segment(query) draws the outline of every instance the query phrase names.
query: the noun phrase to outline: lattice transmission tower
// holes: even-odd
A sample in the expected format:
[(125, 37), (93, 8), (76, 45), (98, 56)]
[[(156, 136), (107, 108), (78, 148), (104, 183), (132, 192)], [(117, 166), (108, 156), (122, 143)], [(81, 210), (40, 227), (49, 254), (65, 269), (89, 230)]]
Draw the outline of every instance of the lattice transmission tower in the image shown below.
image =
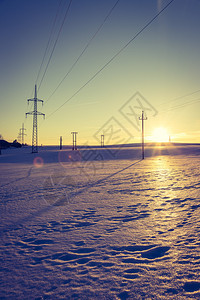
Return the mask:
[(26, 113), (26, 118), (28, 114), (31, 115), (33, 115), (33, 125), (32, 142), (32, 153), (38, 153), (38, 134), (37, 117), (39, 115), (43, 115), (41, 116), (45, 117), (45, 114), (37, 111), (37, 104), (38, 102), (42, 102), (43, 105), (43, 100), (38, 99), (37, 96), (37, 87), (35, 84), (35, 91), (34, 98), (30, 99), (27, 100), (29, 105), (30, 100), (34, 102), (34, 107), (33, 111)]
[(24, 136), (26, 135), (25, 132), (26, 129), (24, 127), (24, 123), (22, 123), (22, 129), (21, 127), (19, 133), (18, 138), (19, 138), (21, 143), (24, 145)]

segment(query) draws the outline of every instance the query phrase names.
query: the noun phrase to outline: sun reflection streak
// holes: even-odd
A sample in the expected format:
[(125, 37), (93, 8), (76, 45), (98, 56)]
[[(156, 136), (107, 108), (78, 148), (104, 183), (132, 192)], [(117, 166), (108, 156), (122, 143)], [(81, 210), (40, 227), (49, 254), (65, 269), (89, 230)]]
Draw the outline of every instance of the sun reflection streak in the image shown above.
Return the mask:
[(177, 197), (177, 192), (173, 187), (177, 181), (176, 172), (176, 170), (173, 170), (170, 159), (166, 156), (162, 156), (162, 157), (159, 156), (154, 158), (154, 163), (152, 167), (153, 168), (152, 170), (154, 175), (156, 188), (159, 192), (160, 196), (158, 199), (160, 204), (166, 202), (166, 200), (171, 199), (175, 197)]
[(176, 155), (181, 154), (181, 150), (177, 145), (170, 143), (151, 143), (153, 144), (148, 144), (150, 145), (146, 147), (148, 148), (149, 146), (152, 150), (152, 156), (170, 155)]
[(155, 231), (155, 235), (160, 239), (165, 238), (165, 234), (169, 234), (172, 241), (177, 239), (176, 233), (174, 233), (174, 229), (177, 224), (177, 218), (180, 219), (180, 210), (176, 206), (177, 201), (179, 201), (179, 191), (173, 188), (177, 181), (176, 173), (176, 169), (173, 168), (174, 163), (171, 157), (166, 156), (158, 157), (159, 156), (152, 158), (151, 165), (151, 174), (152, 178), (150, 180), (153, 184), (155, 191), (152, 195), (151, 207), (152, 213), (151, 219), (149, 222), (150, 227)]

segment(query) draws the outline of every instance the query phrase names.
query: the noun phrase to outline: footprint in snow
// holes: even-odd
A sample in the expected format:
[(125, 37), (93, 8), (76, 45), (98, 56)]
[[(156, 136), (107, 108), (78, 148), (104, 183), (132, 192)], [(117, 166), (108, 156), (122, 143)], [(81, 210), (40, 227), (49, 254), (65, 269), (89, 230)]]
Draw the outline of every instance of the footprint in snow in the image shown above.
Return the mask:
[(95, 248), (83, 247), (84, 248), (80, 248), (73, 250), (71, 251), (78, 254), (88, 254), (96, 251), (96, 249)]
[(130, 268), (128, 269), (127, 269), (123, 272), (128, 273), (132, 273), (130, 274), (135, 273), (133, 274), (138, 273), (142, 272), (142, 269), (138, 268)]
[(159, 246), (161, 247), (156, 247), (148, 250), (141, 253), (141, 256), (144, 258), (153, 259), (164, 256), (166, 252), (170, 249), (170, 247), (164, 246)]
[(200, 290), (200, 282), (196, 281), (189, 281), (185, 283), (183, 287), (183, 289), (187, 292), (194, 292)]
[(124, 291), (122, 292), (117, 296), (122, 300), (125, 300), (129, 298), (129, 295), (127, 291)]
[(139, 277), (139, 274), (137, 274), (142, 272), (142, 269), (138, 268), (128, 268), (130, 269), (126, 269), (124, 272), (125, 274), (123, 276), (124, 278), (129, 279), (135, 279)]
[(30, 243), (36, 245), (41, 245), (54, 244), (54, 241), (50, 239), (40, 239), (36, 240)]

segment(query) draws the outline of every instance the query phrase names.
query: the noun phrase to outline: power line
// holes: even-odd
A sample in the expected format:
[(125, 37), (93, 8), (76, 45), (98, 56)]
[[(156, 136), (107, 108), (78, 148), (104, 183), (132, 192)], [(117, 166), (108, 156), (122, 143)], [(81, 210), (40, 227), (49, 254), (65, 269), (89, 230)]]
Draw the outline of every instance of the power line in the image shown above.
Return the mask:
[(183, 108), (189, 105), (190, 105), (200, 102), (200, 98), (199, 98), (197, 99), (196, 99), (189, 101), (185, 103), (180, 104), (165, 110), (160, 111), (160, 113), (170, 111), (177, 109)]
[[(36, 84), (37, 86), (37, 82), (39, 78), (45, 58), (47, 54), (48, 49), (52, 38), (53, 32), (55, 27), (59, 12), (61, 5), (61, 4), (63, 0), (60, 0), (56, 14), (54, 19), (50, 33), (50, 35), (46, 46), (42, 60), (40, 65), (36, 79)], [(31, 94), (29, 98), (31, 98), (34, 92), (34, 88), (33, 87)], [(33, 107), (34, 104), (32, 102), (31, 105), (30, 111), (32, 111)], [(24, 121), (26, 121), (26, 118), (24, 118)]]
[(164, 102), (159, 105), (160, 106), (167, 104), (171, 102), (173, 102), (181, 99), (192, 95), (196, 93), (200, 92), (200, 88), (199, 90), (194, 91), (181, 96), (175, 98)]
[(175, 0), (171, 0), (168, 4), (161, 9), (148, 23), (135, 35), (113, 56), (110, 60), (93, 75), (88, 81), (84, 84), (69, 98), (61, 105), (55, 110), (46, 118), (48, 118), (58, 111), (60, 109), (68, 102), (73, 98), (86, 86), (95, 78), (96, 78), (98, 74), (102, 72), (105, 68), (127, 48), (140, 34), (144, 31), (169, 7)]
[(62, 1), (63, 0), (60, 0), (59, 5), (57, 10), (56, 15), (54, 19), (53, 24), (51, 29), (50, 34), (45, 50), (40, 66), (36, 79), (36, 85), (37, 83), (37, 82), (39, 78), (43, 64), (44, 64), (45, 56), (46, 58), (47, 53), (50, 43), (53, 33), (55, 26), (58, 16), (58, 15)]
[(70, 0), (70, 1), (65, 13), (64, 18), (61, 25), (56, 39), (52, 50), (48, 61), (44, 72), (41, 80), (39, 86), (38, 91), (40, 88), (42, 83), (45, 76), (50, 62), (52, 58), (52, 56), (55, 50), (58, 40), (64, 25), (66, 19), (70, 8), (71, 4), (73, 0)]
[(60, 86), (67, 77), (71, 72), (80, 59), (83, 55), (89, 46), (95, 38), (102, 28), (106, 22), (119, 2), (121, 0), (117, 0), (112, 8), (111, 8), (101, 24), (93, 35), (84, 48), (78, 57), (72, 65), (68, 72), (65, 75), (58, 85), (52, 93), (48, 98), (46, 102), (46, 104), (55, 93)]

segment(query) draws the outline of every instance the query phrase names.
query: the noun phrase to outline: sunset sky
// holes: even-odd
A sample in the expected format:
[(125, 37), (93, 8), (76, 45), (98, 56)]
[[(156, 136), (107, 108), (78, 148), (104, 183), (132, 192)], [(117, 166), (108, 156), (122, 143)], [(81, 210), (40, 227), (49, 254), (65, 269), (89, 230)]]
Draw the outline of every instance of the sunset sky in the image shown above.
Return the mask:
[[(149, 109), (146, 113), (145, 129), (146, 139), (150, 142), (156, 128), (164, 128), (174, 142), (200, 142), (200, 61), (199, 57), (200, 49), (199, 29), (200, 25), (200, 0), (175, 0), (145, 29), (134, 39), (133, 39), (171, 0), (71, 0), (0, 0), (0, 30), (1, 34), (0, 63), (1, 69), (0, 92), (0, 134), (10, 142), (17, 138), (20, 128), (24, 122), (27, 134), (25, 141), (31, 145), (32, 131), (32, 116), (25, 117), (25, 113), (33, 109), (31, 105), (27, 106), (27, 98), (34, 98), (34, 84), (38, 85), (38, 98), (44, 100), (44, 106), (38, 103), (38, 111), (45, 113), (47, 119), (38, 116), (39, 138), (39, 144), (48, 145), (59, 144), (59, 136), (63, 136), (63, 144), (71, 144), (72, 140), (71, 131), (78, 131), (78, 143), (85, 144), (98, 144), (98, 138), (108, 124), (114, 120), (113, 127), (120, 126), (130, 138), (128, 142), (132, 143), (140, 141), (141, 133), (125, 114), (124, 109), (129, 108), (129, 101), (135, 101), (137, 95), (143, 98)], [(81, 56), (70, 72), (70, 70), (82, 52)], [(48, 44), (48, 48), (44, 58), (44, 54)]]

